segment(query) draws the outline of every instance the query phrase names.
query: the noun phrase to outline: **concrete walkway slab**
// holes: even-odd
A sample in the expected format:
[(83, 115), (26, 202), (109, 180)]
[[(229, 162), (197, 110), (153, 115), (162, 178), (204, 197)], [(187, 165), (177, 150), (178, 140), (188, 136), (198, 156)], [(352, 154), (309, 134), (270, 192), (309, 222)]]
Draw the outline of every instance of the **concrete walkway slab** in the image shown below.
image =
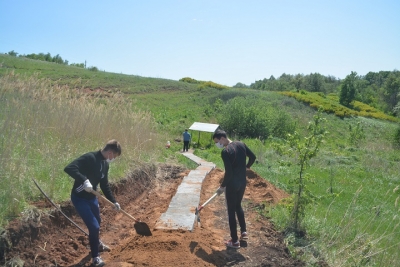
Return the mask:
[(166, 212), (161, 215), (155, 226), (155, 229), (174, 230), (182, 229), (184, 230), (193, 231), (195, 222), (195, 210), (200, 204), (200, 196), (202, 183), (207, 174), (213, 169), (215, 168), (215, 164), (206, 161), (194, 155), (190, 152), (181, 153), (199, 165), (195, 170), (191, 170), (188, 175), (184, 177), (175, 195), (172, 199)]

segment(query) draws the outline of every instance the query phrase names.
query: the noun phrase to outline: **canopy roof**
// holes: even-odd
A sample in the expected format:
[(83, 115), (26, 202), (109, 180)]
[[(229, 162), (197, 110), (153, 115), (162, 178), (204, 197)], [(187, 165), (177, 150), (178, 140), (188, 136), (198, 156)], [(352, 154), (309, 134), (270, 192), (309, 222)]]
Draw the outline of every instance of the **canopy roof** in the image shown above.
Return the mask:
[(203, 123), (199, 122), (195, 122), (190, 126), (189, 130), (194, 130), (198, 131), (209, 132), (214, 133), (217, 128), (218, 130), (219, 125), (217, 124)]

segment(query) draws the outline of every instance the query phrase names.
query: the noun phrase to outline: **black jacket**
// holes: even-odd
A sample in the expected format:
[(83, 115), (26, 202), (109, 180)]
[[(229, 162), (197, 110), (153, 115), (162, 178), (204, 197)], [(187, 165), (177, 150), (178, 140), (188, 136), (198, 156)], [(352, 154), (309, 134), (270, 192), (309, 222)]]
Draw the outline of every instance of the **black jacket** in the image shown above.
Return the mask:
[[(223, 181), (221, 185), (223, 187), (228, 187), (236, 189), (236, 190), (246, 185), (246, 168), (250, 168), (255, 161), (256, 157), (254, 153), (242, 142), (236, 141), (229, 144), (222, 150), (221, 154), (224, 164), (225, 169), (225, 173)], [(246, 164), (247, 157), (249, 157), (248, 163)]]
[(95, 195), (84, 190), (83, 187), (83, 183), (88, 178), (93, 187), (95, 191), (100, 183), (100, 187), (107, 199), (114, 203), (116, 202), (110, 188), (108, 181), (108, 174), (109, 166), (100, 150), (96, 152), (90, 152), (83, 155), (76, 159), (65, 167), (64, 171), (68, 174), (75, 180), (71, 193), (77, 196), (82, 198), (89, 199), (95, 198)]

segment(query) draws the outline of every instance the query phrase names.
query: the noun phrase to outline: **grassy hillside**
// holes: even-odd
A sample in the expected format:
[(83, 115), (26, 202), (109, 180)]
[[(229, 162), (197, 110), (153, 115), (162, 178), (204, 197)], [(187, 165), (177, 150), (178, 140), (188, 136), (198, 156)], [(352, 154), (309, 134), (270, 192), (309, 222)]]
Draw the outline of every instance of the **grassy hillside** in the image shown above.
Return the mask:
[(96, 89), (100, 88), (110, 92), (120, 91), (126, 93), (138, 93), (183, 90), (190, 90), (197, 87), (195, 85), (171, 80), (150, 78), (142, 77), (138, 76), (113, 73), (101, 71), (92, 71), (77, 67), (58, 64), (50, 62), (41, 61), (20, 57), (15, 57), (3, 54), (0, 54), (0, 75), (12, 70), (18, 74), (22, 74), (31, 75), (36, 73), (39, 78), (44, 78), (49, 79), (59, 85), (67, 85), (72, 87)]
[[(312, 120), (317, 110), (286, 96), (277, 93), (245, 89), (218, 89), (199, 87), (195, 84), (175, 81), (101, 72), (94, 72), (80, 68), (0, 55), (0, 130), (1, 134), (0, 153), (0, 202), (1, 224), (29, 207), (29, 202), (41, 196), (28, 179), (35, 176), (54, 200), (68, 199), (71, 181), (62, 170), (64, 166), (81, 153), (98, 149), (111, 137), (122, 141), (124, 154), (111, 168), (112, 181), (117, 181), (134, 169), (146, 164), (163, 161), (191, 165), (178, 153), (182, 144), (173, 140), (181, 137), (181, 133), (195, 121), (218, 123), (218, 105), (226, 105), (227, 101), (238, 96), (256, 96), (264, 105), (287, 112), (296, 122), (296, 131), (306, 137), (308, 123)], [(399, 124), (393, 122), (363, 117), (341, 118), (332, 114), (324, 114), (327, 135), (316, 157), (312, 159), (307, 170), (307, 187), (312, 193), (304, 221), (307, 232), (306, 239), (288, 235), (287, 242), (294, 256), (306, 259), (311, 265), (322, 259), (334, 266), (396, 266), (399, 259), (398, 253), (400, 236), (398, 212), (400, 156), (398, 150), (392, 146), (393, 136)], [(276, 151), (275, 146), (281, 139), (271, 138), (266, 140), (243, 139), (256, 154), (259, 162), (252, 169), (289, 193), (294, 191), (292, 179), (298, 175), (299, 168), (297, 160)], [(284, 229), (288, 218), (287, 208), (292, 204), (289, 200), (276, 207), (260, 207), (260, 213), (272, 218), (278, 228)], [(213, 146), (195, 150), (195, 154), (223, 168), (219, 149)], [(202, 133), (201, 140), (209, 140), (211, 135)], [(172, 142), (171, 149), (164, 149), (167, 140)], [(199, 133), (192, 132), (196, 142)]]

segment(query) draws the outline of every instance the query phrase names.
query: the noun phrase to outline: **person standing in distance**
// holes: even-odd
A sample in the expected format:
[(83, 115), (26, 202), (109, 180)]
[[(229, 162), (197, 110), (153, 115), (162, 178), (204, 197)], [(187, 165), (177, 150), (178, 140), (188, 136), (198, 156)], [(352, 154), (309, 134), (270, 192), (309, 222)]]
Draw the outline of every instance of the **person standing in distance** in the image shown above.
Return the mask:
[[(247, 240), (248, 238), (244, 213), (241, 203), (243, 198), (246, 186), (246, 169), (252, 166), (256, 159), (255, 154), (242, 142), (238, 141), (232, 142), (227, 136), (226, 131), (218, 130), (213, 134), (213, 139), (217, 147), (223, 149), (221, 153), (221, 157), (224, 163), (225, 172), (222, 184), (220, 186), (216, 192), (219, 195), (225, 192), (230, 232), (231, 239), (225, 242), (225, 246), (237, 249), (240, 248), (239, 238), (237, 232), (237, 228), (236, 215), (238, 220), (240, 228), (240, 240)], [(247, 157), (250, 158), (246, 164)]]
[(184, 142), (183, 148), (183, 152), (187, 152), (189, 147), (189, 143), (191, 139), (191, 136), (189, 132), (188, 133), (188, 129), (185, 129), (184, 133), (183, 131), (183, 144)]
[(65, 167), (64, 171), (75, 180), (71, 193), (71, 200), (78, 213), (83, 220), (87, 227), (89, 232), (89, 241), (93, 262), (93, 266), (100, 267), (105, 265), (104, 261), (100, 258), (99, 252), (110, 251), (109, 247), (100, 242), (99, 236), (101, 220), (98, 200), (96, 196), (92, 194), (92, 190), (96, 190), (99, 185), (106, 198), (115, 204), (115, 210), (120, 210), (120, 206), (116, 201), (110, 188), (108, 180), (108, 176), (109, 164), (122, 154), (121, 147), (119, 142), (115, 140), (111, 140), (106, 143), (103, 149), (93, 152), (89, 152), (80, 156)]

